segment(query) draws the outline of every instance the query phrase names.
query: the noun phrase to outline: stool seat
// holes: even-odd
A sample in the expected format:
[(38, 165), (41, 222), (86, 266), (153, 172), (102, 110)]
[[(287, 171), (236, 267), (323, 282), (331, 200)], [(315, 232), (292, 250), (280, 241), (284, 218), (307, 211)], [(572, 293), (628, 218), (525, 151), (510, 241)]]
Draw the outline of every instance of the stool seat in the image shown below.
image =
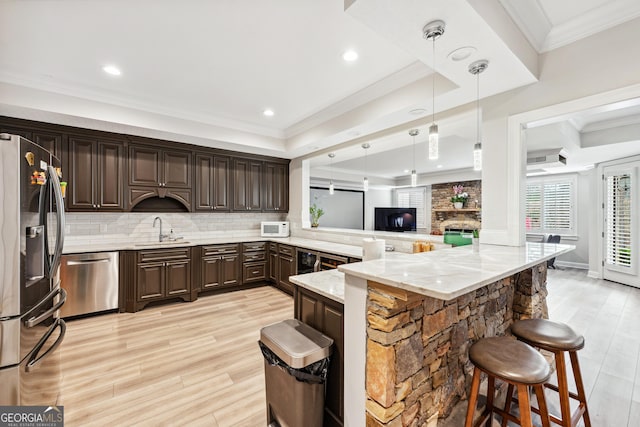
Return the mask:
[(527, 344), (507, 337), (493, 337), (480, 340), (471, 346), (469, 353), (469, 358), (474, 365), (485, 372), (507, 381), (529, 385), (545, 383), (550, 378), (551, 372), (550, 366), (542, 355)]
[[(508, 337), (481, 338), (469, 348), (469, 359), (474, 366), (471, 388), (465, 421), (465, 427), (478, 427), (482, 425), (493, 425), (493, 415), (496, 414), (502, 417), (502, 425), (506, 426), (508, 422), (513, 422), (523, 427), (533, 427), (532, 412), (538, 411), (543, 427), (550, 427), (550, 420), (544, 394), (544, 385), (550, 377), (551, 371), (549, 364), (541, 354), (525, 343)], [(511, 398), (508, 399), (504, 409), (498, 408), (494, 403), (495, 388), (497, 379), (507, 382), (510, 397), (514, 386), (517, 390), (519, 418), (510, 412)], [(479, 395), (481, 378), (483, 371), (487, 377), (487, 397), (484, 409), (474, 424), (474, 417)], [(535, 393), (540, 410), (533, 408), (530, 404), (530, 392), (532, 388)]]
[(511, 328), (512, 333), (519, 339), (537, 347), (548, 350), (575, 351), (583, 348), (585, 342), (583, 336), (579, 335), (571, 328), (568, 325), (544, 319), (526, 319), (515, 322)]

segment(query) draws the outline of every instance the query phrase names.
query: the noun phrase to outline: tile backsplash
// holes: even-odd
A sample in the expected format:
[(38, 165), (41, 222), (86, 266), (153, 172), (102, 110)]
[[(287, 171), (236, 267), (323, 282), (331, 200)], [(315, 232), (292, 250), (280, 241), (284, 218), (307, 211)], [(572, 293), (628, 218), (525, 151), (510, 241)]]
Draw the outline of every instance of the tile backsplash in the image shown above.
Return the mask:
[(118, 243), (124, 241), (138, 243), (154, 241), (158, 239), (159, 229), (153, 227), (154, 217), (159, 216), (163, 222), (163, 233), (168, 234), (172, 228), (175, 235), (189, 239), (205, 237), (251, 237), (260, 235), (260, 221), (280, 221), (286, 219), (286, 214), (272, 213), (160, 213), (66, 213), (66, 242), (103, 243)]

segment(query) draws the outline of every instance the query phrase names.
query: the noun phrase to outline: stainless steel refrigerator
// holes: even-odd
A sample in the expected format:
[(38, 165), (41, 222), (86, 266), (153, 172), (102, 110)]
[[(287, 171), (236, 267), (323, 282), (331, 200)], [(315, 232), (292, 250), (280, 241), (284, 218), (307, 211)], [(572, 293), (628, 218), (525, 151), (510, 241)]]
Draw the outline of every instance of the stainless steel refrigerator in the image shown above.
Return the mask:
[(62, 174), (60, 161), (45, 149), (17, 135), (0, 134), (0, 384), (0, 405), (53, 405), (55, 401), (38, 401), (52, 398), (38, 388), (49, 380), (42, 378), (37, 367), (46, 363), (64, 338), (66, 325), (59, 315), (59, 310), (66, 300), (66, 293), (60, 286), (60, 262), (64, 240), (65, 221), (63, 196), (59, 178)]

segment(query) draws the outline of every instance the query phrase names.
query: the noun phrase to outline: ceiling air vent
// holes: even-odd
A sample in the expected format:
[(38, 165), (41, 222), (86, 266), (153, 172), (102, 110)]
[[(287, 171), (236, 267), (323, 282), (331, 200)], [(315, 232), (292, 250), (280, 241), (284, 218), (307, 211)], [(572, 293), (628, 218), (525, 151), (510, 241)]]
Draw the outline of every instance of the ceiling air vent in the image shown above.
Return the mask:
[(566, 166), (566, 157), (561, 154), (561, 149), (554, 149), (552, 150), (533, 151), (527, 153), (527, 169), (547, 168), (558, 167)]

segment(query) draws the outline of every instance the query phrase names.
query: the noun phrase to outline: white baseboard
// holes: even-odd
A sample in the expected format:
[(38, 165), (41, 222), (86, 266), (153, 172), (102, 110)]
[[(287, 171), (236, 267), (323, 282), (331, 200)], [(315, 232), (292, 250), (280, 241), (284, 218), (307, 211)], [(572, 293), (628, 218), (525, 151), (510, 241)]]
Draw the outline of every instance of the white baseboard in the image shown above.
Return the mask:
[(589, 266), (585, 263), (572, 262), (568, 261), (563, 261), (555, 260), (555, 265), (562, 267), (579, 269), (588, 270)]
[(601, 272), (597, 271), (589, 270), (587, 276), (590, 278), (598, 279), (602, 279), (602, 275)]

